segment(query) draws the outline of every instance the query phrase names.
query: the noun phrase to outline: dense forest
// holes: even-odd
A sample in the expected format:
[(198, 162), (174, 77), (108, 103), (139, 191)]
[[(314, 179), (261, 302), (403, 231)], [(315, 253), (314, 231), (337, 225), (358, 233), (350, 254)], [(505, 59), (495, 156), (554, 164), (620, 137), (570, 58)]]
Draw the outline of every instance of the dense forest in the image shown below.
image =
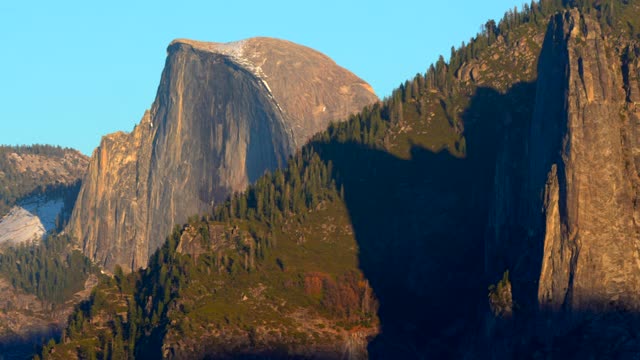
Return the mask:
[[(165, 244), (152, 257), (148, 269), (127, 275), (117, 266), (113, 277), (100, 283), (88, 301), (80, 305), (72, 316), (59, 346), (75, 348), (75, 341), (81, 341), (76, 353), (82, 359), (96, 359), (157, 358), (162, 356), (162, 345), (169, 328), (177, 329), (179, 338), (198, 340), (200, 326), (230, 327), (257, 337), (258, 323), (273, 323), (278, 330), (301, 341), (309, 341), (308, 336), (283, 320), (282, 314), (299, 307), (318, 313), (330, 323), (335, 322), (348, 329), (375, 326), (377, 304), (370, 287), (359, 271), (350, 264), (331, 264), (335, 271), (305, 265), (298, 269), (294, 263), (288, 261), (298, 256), (289, 253), (288, 239), (278, 239), (263, 222), (244, 222), (240, 221), (221, 235), (230, 242), (216, 250), (206, 250), (196, 258), (176, 250), (186, 230), (177, 226)], [(236, 300), (247, 284), (259, 280), (270, 289), (255, 310), (246, 311), (247, 304), (238, 304)], [(220, 223), (194, 218), (188, 228), (195, 231), (198, 243), (212, 238), (207, 232)], [(58, 358), (67, 356), (65, 347), (51, 352), (55, 344), (51, 343), (43, 348), (42, 358)], [(276, 312), (271, 307), (283, 300), (288, 304)], [(220, 351), (225, 351), (225, 345), (209, 345)], [(255, 338), (255, 344), (263, 345)], [(341, 261), (340, 257), (329, 260)], [(336, 341), (332, 338), (322, 341)]]
[(449, 97), (463, 89), (459, 89), (458, 73), (465, 64), (478, 59), (483, 55), (488, 47), (499, 41), (504, 41), (507, 46), (522, 35), (523, 25), (533, 25), (540, 29), (544, 29), (550, 16), (558, 11), (568, 8), (577, 8), (587, 14), (595, 14), (604, 28), (617, 35), (623, 34), (633, 39), (640, 39), (640, 20), (634, 17), (631, 12), (625, 10), (630, 6), (631, 0), (543, 0), (538, 2), (534, 1), (529, 4), (525, 3), (520, 11), (516, 8), (508, 11), (498, 23), (494, 20), (487, 21), (482, 27), (481, 33), (467, 42), (463, 42), (458, 48), (452, 47), (448, 64), (442, 54), (436, 63), (431, 65), (424, 75), (418, 73), (413, 80), (408, 80), (397, 89), (390, 98), (395, 99), (418, 96), (417, 92), (422, 88), (436, 89), (442, 94)]
[(79, 251), (71, 249), (70, 239), (63, 235), (50, 235), (42, 241), (34, 244), (23, 244), (3, 250), (0, 254), (0, 276), (7, 279), (16, 288), (37, 296), (41, 300), (56, 304), (65, 302), (75, 293), (83, 289), (86, 280), (90, 273), (95, 272), (95, 268), (85, 256)]
[[(164, 244), (152, 257), (148, 268), (125, 276), (119, 268), (112, 279), (101, 282), (89, 301), (78, 305), (60, 344), (49, 343), (42, 351), (41, 358), (63, 358), (68, 350), (85, 359), (127, 359), (161, 356), (168, 334), (176, 333), (184, 338), (197, 337), (200, 321), (241, 330), (255, 346), (258, 321), (268, 322), (267, 309), (245, 311), (235, 292), (261, 282), (274, 288), (264, 305), (286, 298), (290, 304), (311, 309), (331, 319), (345, 319), (345, 329), (380, 325), (383, 333), (368, 346), (380, 356), (412, 356), (429, 347), (431, 354), (444, 355), (477, 339), (448, 339), (471, 328), (477, 333), (486, 309), (502, 316), (512, 311), (511, 299), (502, 295), (511, 286), (509, 269), (502, 268), (488, 281), (498, 284), (487, 289), (482, 273), (481, 242), (475, 240), (482, 234), (488, 201), (479, 189), (486, 189), (493, 179), (490, 161), (499, 126), (494, 125), (498, 107), (510, 107), (523, 123), (531, 111), (535, 73), (513, 73), (512, 84), (522, 82), (507, 94), (461, 81), (460, 71), (471, 62), (487, 58), (488, 49), (498, 42), (508, 45), (523, 38), (531, 28), (543, 31), (551, 14), (568, 7), (578, 7), (597, 16), (604, 28), (638, 38), (638, 18), (627, 18), (628, 0), (592, 1), (545, 0), (509, 11), (499, 22), (488, 21), (480, 34), (451, 52), (449, 63), (442, 57), (424, 73), (400, 85), (389, 98), (368, 107), (343, 122), (333, 123), (292, 157), (285, 168), (266, 174), (242, 193), (236, 193), (205, 216), (194, 217), (187, 226), (177, 227)], [(347, 218), (355, 232), (322, 249), (337, 268), (320, 273), (313, 264), (296, 261), (303, 248), (314, 245), (320, 232), (305, 233), (303, 229), (317, 222), (326, 224)], [(357, 260), (339, 261), (342, 249), (357, 245)], [(196, 239), (191, 253), (182, 249), (187, 239)], [(325, 256), (318, 251), (303, 260)], [(636, 48), (625, 56), (636, 56)], [(419, 133), (424, 125), (430, 132)], [(455, 314), (444, 311), (453, 307)], [(469, 221), (469, 214), (479, 216)]]

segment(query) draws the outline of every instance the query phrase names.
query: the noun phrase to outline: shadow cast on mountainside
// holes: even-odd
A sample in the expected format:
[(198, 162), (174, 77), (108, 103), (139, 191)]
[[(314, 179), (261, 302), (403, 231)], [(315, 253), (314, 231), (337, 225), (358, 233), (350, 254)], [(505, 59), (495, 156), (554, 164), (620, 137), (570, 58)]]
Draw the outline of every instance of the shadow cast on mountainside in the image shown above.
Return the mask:
[(371, 352), (384, 351), (379, 357), (401, 356), (409, 357), (419, 352), (415, 347), (428, 342), (449, 326), (467, 326), (470, 319), (475, 319), (480, 300), (487, 297), (483, 283), (483, 247), (478, 234), (482, 234), (484, 215), (469, 216), (481, 202), (480, 179), (471, 175), (466, 164), (467, 160), (453, 157), (447, 152), (434, 153), (417, 147), (413, 147), (411, 160), (399, 159), (385, 152), (372, 150), (357, 144), (332, 144), (318, 148), (322, 157), (333, 162), (339, 186), (344, 186), (345, 200), (359, 247), (360, 266), (380, 302), (379, 313), (383, 334), (370, 345)]
[[(534, 101), (535, 83), (522, 83), (516, 85), (505, 94), (486, 88), (479, 88), (463, 114), (467, 152), (464, 158), (455, 157), (445, 150), (437, 153), (413, 144), (410, 160), (401, 159), (383, 150), (374, 149), (355, 143), (315, 143), (314, 147), (325, 161), (332, 161), (337, 187), (344, 187), (344, 196), (359, 247), (360, 267), (369, 281), (380, 303), (379, 312), (382, 333), (369, 344), (371, 358), (414, 357), (424, 354), (439, 357), (451, 356), (453, 349), (464, 346), (469, 334), (477, 335), (488, 308), (487, 285), (501, 278), (503, 271), (512, 268), (509, 255), (514, 249), (501, 249), (500, 264), (486, 271), (485, 239), (493, 205), (496, 176), (496, 155), (505, 140), (505, 133), (513, 132), (509, 146), (522, 147)], [(516, 276), (539, 272), (542, 253), (536, 253), (525, 268), (521, 266)], [(508, 161), (510, 166), (520, 167), (524, 151), (517, 150)], [(518, 188), (514, 187), (505, 195), (518, 197)], [(520, 296), (529, 298), (533, 295), (528, 288)], [(524, 288), (518, 283), (514, 292)], [(523, 179), (510, 179), (516, 184)]]
[[(574, 309), (558, 313), (539, 312), (538, 287), (543, 254), (543, 238), (529, 236), (531, 204), (533, 194), (542, 194), (545, 184), (533, 183), (528, 179), (531, 122), (536, 104), (536, 82), (516, 84), (504, 93), (488, 88), (478, 88), (463, 112), (466, 157), (458, 158), (445, 151), (436, 153), (413, 144), (409, 160), (401, 159), (385, 151), (354, 143), (314, 143), (314, 147), (325, 161), (332, 161), (337, 186), (344, 188), (344, 198), (359, 247), (360, 266), (379, 300), (380, 334), (369, 343), (369, 356), (374, 359), (391, 358), (533, 358), (537, 356), (565, 358), (606, 357), (627, 357), (640, 352), (640, 314), (618, 309), (602, 311)], [(497, 282), (509, 270), (514, 313), (511, 319), (495, 319), (489, 310), (488, 286)]]
[(12, 336), (4, 338), (0, 338), (0, 360), (8, 360), (29, 359), (41, 351), (43, 345), (52, 338), (55, 342), (60, 339), (62, 331), (57, 327), (53, 326), (48, 329), (44, 329), (37, 331), (35, 331), (23, 336)]

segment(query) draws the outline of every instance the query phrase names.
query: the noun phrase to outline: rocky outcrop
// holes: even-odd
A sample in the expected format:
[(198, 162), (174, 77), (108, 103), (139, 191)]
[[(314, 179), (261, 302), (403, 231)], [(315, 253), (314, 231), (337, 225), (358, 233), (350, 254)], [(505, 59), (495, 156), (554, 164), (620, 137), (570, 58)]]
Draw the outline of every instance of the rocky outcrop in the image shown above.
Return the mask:
[(624, 89), (631, 80), (637, 88), (637, 77), (623, 76), (623, 65), (610, 43), (605, 40), (597, 20), (573, 10), (556, 15), (550, 23), (540, 60), (536, 107), (532, 121), (529, 143), (528, 223), (529, 235), (543, 246), (538, 292), (539, 303), (542, 308), (556, 311), (562, 309), (582, 311), (622, 308), (637, 310), (640, 306), (637, 295), (640, 290), (640, 240), (638, 218), (639, 183), (637, 164), (638, 143), (632, 139), (638, 128), (637, 116), (632, 110)]
[(6, 157), (3, 159), (3, 167), (0, 171), (0, 178), (5, 178), (6, 173), (19, 174), (31, 179), (39, 180), (42, 182), (38, 185), (44, 187), (48, 185), (61, 184), (72, 184), (84, 175), (89, 160), (86, 156), (75, 150), (71, 149), (63, 149), (45, 145), (36, 145), (32, 151), (27, 146), (25, 150), (20, 148), (2, 147), (1, 156)]
[(57, 221), (60, 221), (60, 217), (64, 207), (64, 203), (63, 199), (59, 198), (48, 199), (43, 196), (35, 196), (24, 200), (18, 205), (13, 207), (8, 214), (0, 219), (0, 246), (5, 244), (14, 245), (25, 243), (31, 241), (38, 241), (47, 233), (55, 229)]
[(233, 191), (240, 191), (268, 170), (283, 165), (288, 156), (312, 134), (324, 128), (329, 121), (343, 118), (377, 99), (369, 85), (318, 52), (286, 41), (264, 38), (256, 38), (228, 44), (206, 43), (187, 40), (176, 40), (170, 44), (166, 63), (155, 101), (133, 132), (107, 135), (95, 150), (68, 229), (82, 246), (86, 256), (109, 270), (117, 264), (129, 270), (145, 266), (149, 255), (162, 244), (172, 225), (186, 222), (188, 216), (209, 212), (213, 204), (220, 202)]
[[(231, 242), (226, 233), (224, 225), (215, 225), (211, 224), (205, 225), (202, 224), (197, 227), (191, 226), (187, 226), (183, 231), (176, 248), (177, 253), (188, 254), (196, 259), (201, 255), (211, 250), (216, 251), (226, 247), (230, 247)], [(236, 235), (236, 231), (231, 231), (231, 235)]]

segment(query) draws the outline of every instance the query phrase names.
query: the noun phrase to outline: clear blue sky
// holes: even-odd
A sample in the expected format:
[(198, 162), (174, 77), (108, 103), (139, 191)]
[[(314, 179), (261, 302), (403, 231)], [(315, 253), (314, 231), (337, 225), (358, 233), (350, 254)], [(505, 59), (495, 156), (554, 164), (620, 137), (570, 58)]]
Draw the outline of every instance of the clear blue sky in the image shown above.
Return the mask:
[(102, 135), (119, 130), (130, 131), (153, 101), (165, 59), (167, 46), (173, 38), (190, 38), (199, 40), (225, 42), (256, 36), (269, 36), (287, 39), (319, 50), (370, 83), (381, 98), (389, 95), (392, 89), (418, 72), (422, 73), (441, 54), (448, 56), (451, 46), (470, 39), (489, 18), (500, 19), (507, 9), (523, 4), (522, 0), (459, 0), (455, 2), (428, 0), (381, 1), (377, 0), (272, 1), (161, 1), (121, 0), (101, 1), (0, 0), (0, 144), (21, 144), (44, 143), (73, 147), (89, 155), (98, 144)]

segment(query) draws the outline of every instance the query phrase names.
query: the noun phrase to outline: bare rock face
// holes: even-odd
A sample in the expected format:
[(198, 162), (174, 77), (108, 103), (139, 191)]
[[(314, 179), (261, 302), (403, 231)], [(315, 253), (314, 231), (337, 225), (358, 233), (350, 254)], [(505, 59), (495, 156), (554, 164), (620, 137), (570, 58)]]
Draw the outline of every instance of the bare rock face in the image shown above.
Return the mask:
[(325, 56), (311, 49), (285, 41), (266, 38), (256, 38), (228, 44), (206, 43), (187, 40), (176, 40), (169, 45), (166, 64), (154, 103), (133, 132), (106, 135), (93, 155), (68, 230), (81, 244), (87, 256), (109, 270), (117, 264), (128, 270), (146, 266), (148, 258), (164, 241), (172, 226), (186, 222), (188, 216), (210, 212), (213, 204), (222, 201), (233, 191), (240, 191), (266, 171), (283, 165), (289, 155), (313, 134), (325, 128), (329, 121), (342, 119), (377, 99), (369, 85)]
[(188, 44), (200, 50), (223, 54), (255, 75), (271, 93), (280, 108), (289, 118), (287, 124), (293, 133), (296, 145), (301, 146), (314, 134), (325, 129), (329, 121), (342, 120), (348, 115), (377, 100), (372, 88), (365, 82), (350, 72), (338, 66), (327, 56), (312, 49), (283, 40), (262, 37), (226, 44), (201, 42), (181, 39), (173, 42)]
[(64, 208), (64, 201), (60, 198), (56, 198), (48, 199), (44, 196), (33, 196), (22, 201), (20, 205), (14, 206), (9, 213), (0, 219), (0, 246), (5, 245), (16, 245), (40, 240), (47, 233), (55, 229), (56, 222)]
[(637, 73), (629, 76), (629, 66), (625, 66), (610, 44), (604, 39), (598, 21), (572, 10), (557, 15), (551, 21), (540, 58), (536, 106), (532, 122), (529, 143), (529, 236), (544, 244), (537, 300), (542, 308), (554, 311), (565, 309), (581, 311), (621, 308), (637, 310), (640, 306), (640, 269), (638, 209), (639, 192), (637, 131), (638, 118), (629, 95), (638, 85)]

